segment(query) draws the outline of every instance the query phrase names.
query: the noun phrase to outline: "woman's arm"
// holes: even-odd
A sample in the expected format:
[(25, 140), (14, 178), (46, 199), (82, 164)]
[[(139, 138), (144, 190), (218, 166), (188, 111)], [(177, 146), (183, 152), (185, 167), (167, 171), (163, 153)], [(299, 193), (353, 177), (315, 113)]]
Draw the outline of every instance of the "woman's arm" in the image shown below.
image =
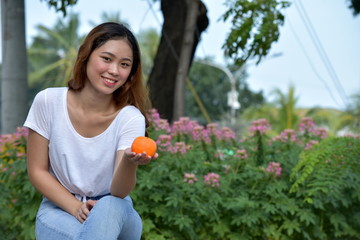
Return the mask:
[(48, 199), (55, 204), (67, 212), (74, 216), (80, 221), (86, 219), (86, 216), (79, 216), (87, 213), (85, 209), (81, 210), (84, 204), (73, 196), (70, 192), (66, 189), (49, 173), (49, 163), (48, 140), (36, 132), (30, 129), (29, 132), (27, 150), (27, 157), (28, 161), (27, 163), (29, 179), (35, 188)]
[(116, 162), (110, 190), (111, 195), (122, 198), (126, 197), (132, 190), (136, 184), (136, 171), (138, 165), (144, 165), (149, 163), (150, 161), (158, 156), (157, 152), (153, 158), (146, 156), (145, 152), (144, 154), (135, 154), (133, 151), (132, 153), (130, 148), (125, 150), (121, 150), (117, 151)]
[(111, 195), (116, 196), (122, 198), (126, 197), (136, 185), (136, 173), (137, 165), (129, 159), (129, 157), (125, 154), (125, 150), (119, 150), (121, 151), (117, 151), (115, 168), (112, 180), (110, 191)]

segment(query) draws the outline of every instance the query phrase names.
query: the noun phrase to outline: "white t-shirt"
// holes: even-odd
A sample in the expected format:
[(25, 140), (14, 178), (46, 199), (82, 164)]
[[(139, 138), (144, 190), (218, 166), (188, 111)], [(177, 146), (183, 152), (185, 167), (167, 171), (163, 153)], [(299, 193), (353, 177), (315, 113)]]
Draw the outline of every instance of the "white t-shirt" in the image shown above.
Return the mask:
[(84, 137), (77, 133), (70, 120), (67, 107), (67, 96), (68, 88), (49, 88), (42, 91), (37, 94), (30, 109), (26, 120), (24, 126), (30, 128), (49, 140), (49, 155), (50, 173), (67, 189), (79, 199), (84, 201), (86, 196), (91, 197), (100, 196), (109, 193), (115, 164), (116, 152), (130, 147), (134, 139), (139, 136), (144, 136), (145, 130), (145, 118), (137, 108), (133, 106), (126, 106), (121, 110), (107, 129), (99, 135), (89, 138)]

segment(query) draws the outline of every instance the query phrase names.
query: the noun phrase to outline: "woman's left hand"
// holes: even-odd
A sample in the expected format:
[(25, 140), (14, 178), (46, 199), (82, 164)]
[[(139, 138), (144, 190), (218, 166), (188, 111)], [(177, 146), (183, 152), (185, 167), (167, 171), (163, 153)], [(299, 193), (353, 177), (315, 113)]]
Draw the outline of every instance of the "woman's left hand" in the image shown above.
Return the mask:
[(150, 163), (150, 161), (157, 158), (158, 157), (158, 153), (155, 153), (153, 157), (149, 156), (147, 156), (145, 152), (140, 154), (141, 153), (137, 154), (136, 153), (131, 151), (131, 148), (129, 148), (125, 150), (125, 156), (128, 160), (137, 165), (145, 165), (149, 163)]

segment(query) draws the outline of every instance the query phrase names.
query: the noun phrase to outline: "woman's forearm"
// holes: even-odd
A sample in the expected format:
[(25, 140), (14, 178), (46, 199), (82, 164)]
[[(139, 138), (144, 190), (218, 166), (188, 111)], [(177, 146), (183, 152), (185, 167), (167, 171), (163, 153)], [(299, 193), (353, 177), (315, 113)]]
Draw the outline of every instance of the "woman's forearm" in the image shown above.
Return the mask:
[(129, 161), (123, 153), (120, 159), (121, 159), (118, 163), (115, 169), (110, 189), (111, 195), (116, 196), (122, 198), (126, 197), (132, 190), (135, 187), (136, 183), (136, 173), (137, 165), (130, 161)]
[(82, 204), (82, 202), (77, 199), (66, 189), (47, 171), (39, 170), (29, 170), (29, 176), (30, 180), (33, 185), (39, 192), (56, 205), (64, 210), (70, 214), (74, 216)]

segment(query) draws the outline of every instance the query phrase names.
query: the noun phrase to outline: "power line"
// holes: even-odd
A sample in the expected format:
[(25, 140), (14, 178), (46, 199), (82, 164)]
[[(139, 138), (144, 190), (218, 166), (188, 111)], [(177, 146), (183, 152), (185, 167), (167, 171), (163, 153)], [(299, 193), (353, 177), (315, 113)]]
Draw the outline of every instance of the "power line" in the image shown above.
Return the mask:
[[(177, 62), (179, 61), (179, 57), (177, 53), (168, 36), (165, 31), (162, 31), (162, 35), (163, 35), (167, 44), (170, 49), (173, 56), (176, 60)], [(150, 0), (147, 0), (149, 6), (153, 14), (155, 19), (159, 25), (161, 29), (163, 29), (162, 25), (156, 14), (154, 9), (153, 8), (153, 2), (152, 4)]]
[(303, 22), (315, 46), (315, 47), (319, 54), (330, 76), (333, 81), (340, 96), (345, 105), (347, 105), (348, 98), (336, 73), (319, 39), (315, 31), (307, 14), (305, 9), (302, 4), (300, 0), (299, 3), (299, 7), (296, 0), (294, 0), (295, 6), (298, 11)]
[(308, 62), (312, 69), (315, 74), (325, 86), (331, 97), (338, 106), (339, 104), (336, 99), (332, 93), (331, 89), (329, 87), (326, 82), (320, 75), (317, 71), (314, 65), (306, 51), (304, 46), (300, 40), (300, 39), (294, 29), (288, 16), (287, 19), (287, 20), (289, 24), (291, 30), (295, 37), (295, 38), (300, 46), (300, 47), (304, 54), (307, 59)]

